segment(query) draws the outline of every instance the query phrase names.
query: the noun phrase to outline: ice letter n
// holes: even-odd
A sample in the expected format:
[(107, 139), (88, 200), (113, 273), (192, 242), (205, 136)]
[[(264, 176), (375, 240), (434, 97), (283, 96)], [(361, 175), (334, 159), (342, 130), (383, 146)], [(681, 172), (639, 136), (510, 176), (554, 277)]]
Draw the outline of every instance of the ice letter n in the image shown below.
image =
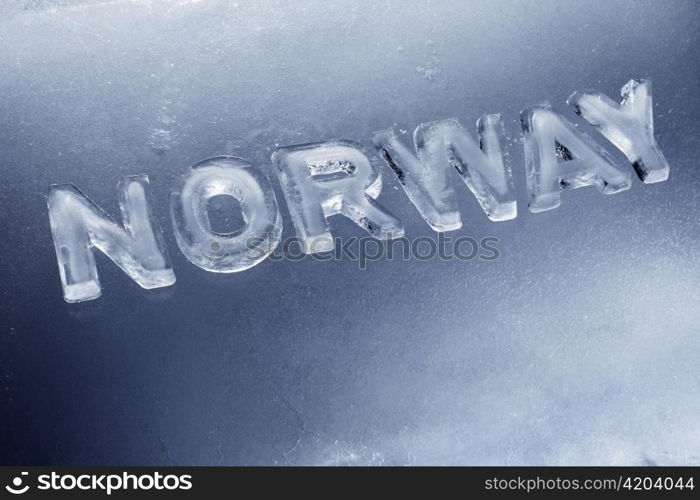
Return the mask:
[(499, 222), (517, 217), (517, 207), (510, 168), (504, 162), (500, 144), (504, 135), (503, 125), (499, 114), (483, 116), (477, 123), (479, 145), (474, 141), (457, 119), (453, 119), (424, 123), (418, 126), (414, 133), (414, 141), (417, 157), (401, 142), (392, 130), (377, 132), (373, 138), (373, 144), (397, 176), (401, 185), (411, 201), (431, 227), (436, 231), (447, 231), (461, 228), (462, 222), (458, 211), (456, 195), (450, 183), (449, 172), (453, 166), (476, 198), (489, 219)]
[(528, 189), (530, 196), (529, 210), (534, 213), (552, 209), (560, 206), (560, 192), (565, 189), (571, 189), (593, 185), (604, 194), (611, 194), (629, 189), (631, 182), (629, 173), (614, 166), (613, 161), (609, 154), (586, 135), (576, 130), (573, 125), (560, 115), (552, 110), (548, 104), (525, 109), (521, 114), (523, 128)]
[(577, 113), (600, 131), (604, 136), (624, 153), (632, 164), (639, 178), (645, 183), (652, 183), (664, 181), (669, 177), (669, 166), (655, 140), (653, 126), (653, 113), (651, 89), (651, 81), (631, 79), (621, 90), (622, 102), (620, 106), (606, 96), (598, 93), (573, 93), (567, 101), (575, 107)]
[(154, 219), (146, 197), (146, 188), (149, 179), (145, 176), (131, 176), (119, 182), (119, 202), (122, 214), (123, 227), (92, 202), (72, 184), (51, 186), (48, 197), (49, 216), (63, 290), (64, 299), (69, 302), (79, 302), (94, 299), (100, 296), (101, 290), (92, 247), (96, 247), (105, 254), (127, 274), (142, 287), (148, 289), (169, 286), (175, 282), (175, 276), (166, 252), (161, 233)]
[(371, 164), (363, 152), (353, 143), (345, 141), (309, 144), (279, 148), (272, 156), (272, 160), (278, 171), (298, 237), (302, 240), (305, 253), (310, 254), (332, 250), (334, 246), (331, 233), (326, 218), (336, 214), (344, 215), (376, 237), (382, 239), (403, 237), (404, 231), (401, 222), (374, 201), (379, 194), (382, 186), (381, 175)]
[[(282, 230), (282, 220), (273, 189), (267, 177), (259, 170), (244, 160), (229, 156), (220, 156), (205, 160), (193, 166), (184, 177), (180, 192), (173, 192), (171, 199), (171, 213), (177, 244), (188, 260), (199, 267), (211, 272), (228, 273), (243, 271), (263, 261), (275, 248), (279, 242)], [(246, 224), (243, 228), (232, 232), (219, 232), (212, 230), (208, 213), (208, 201), (215, 196), (231, 196), (240, 203), (242, 217)]]

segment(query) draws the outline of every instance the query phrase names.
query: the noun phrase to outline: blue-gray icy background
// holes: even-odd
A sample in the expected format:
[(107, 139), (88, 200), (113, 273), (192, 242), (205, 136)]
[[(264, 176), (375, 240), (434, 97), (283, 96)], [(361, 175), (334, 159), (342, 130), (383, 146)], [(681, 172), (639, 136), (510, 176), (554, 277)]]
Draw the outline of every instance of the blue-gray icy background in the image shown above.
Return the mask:
[[(0, 375), (0, 463), (15, 464), (700, 464), (700, 147), (700, 4), (692, 1), (480, 2), (415, 1), (293, 2), (201, 0), (4, 0), (0, 7)], [(520, 217), (505, 223), (490, 223), (457, 177), (465, 226), (457, 235), (500, 237), (501, 258), (494, 262), (376, 262), (363, 272), (351, 261), (266, 262), (238, 275), (211, 275), (191, 265), (176, 248), (169, 219), (169, 192), (189, 165), (219, 153), (245, 157), (269, 173), (283, 207), (286, 236), (293, 230), (268, 158), (276, 146), (338, 138), (356, 139), (368, 148), (371, 132), (393, 125), (411, 131), (419, 122), (455, 116), (471, 127), (487, 111), (503, 113), (520, 204)], [(527, 213), (519, 110), (546, 99), (604, 144), (608, 143), (577, 118), (564, 102), (573, 90), (596, 89), (618, 100), (620, 87), (635, 76), (654, 80), (656, 137), (671, 166), (670, 180), (607, 197), (590, 188), (564, 194), (562, 208), (537, 215)], [(102, 255), (97, 258), (104, 296), (75, 306), (63, 302), (44, 198), (50, 183), (74, 182), (102, 207), (117, 216), (116, 184), (123, 175), (148, 173), (152, 203), (163, 227), (179, 282), (167, 290), (143, 291)], [(409, 237), (432, 234), (382, 164), (386, 184), (380, 200), (405, 222)], [(332, 222), (337, 235), (360, 235), (362, 230), (341, 219)]]

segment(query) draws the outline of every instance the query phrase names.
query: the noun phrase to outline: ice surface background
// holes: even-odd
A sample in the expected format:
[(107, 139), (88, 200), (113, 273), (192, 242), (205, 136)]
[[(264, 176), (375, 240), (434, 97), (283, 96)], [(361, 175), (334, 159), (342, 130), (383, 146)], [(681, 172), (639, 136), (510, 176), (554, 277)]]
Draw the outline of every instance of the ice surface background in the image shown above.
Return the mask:
[[(55, 1), (7, 0), (0, 6), (0, 285), (0, 462), (13, 464), (700, 464), (700, 195), (700, 66), (700, 5), (691, 1), (378, 2), (171, 0)], [(502, 256), (494, 262), (375, 262), (362, 272), (352, 261), (265, 262), (243, 273), (219, 276), (194, 267), (177, 249), (169, 219), (169, 195), (189, 166), (208, 157), (227, 153), (247, 159), (270, 175), (284, 213), (285, 237), (293, 228), (269, 157), (276, 146), (342, 138), (360, 141), (384, 174), (385, 188), (378, 200), (404, 221), (409, 237), (433, 234), (371, 147), (371, 133), (393, 126), (411, 132), (420, 122), (457, 117), (475, 134), (479, 115), (501, 112), (521, 211), (514, 221), (491, 223), (461, 181), (454, 176), (464, 227), (454, 235), (498, 236)], [(624, 162), (624, 156), (564, 104), (572, 91), (594, 89), (618, 101), (620, 87), (633, 77), (652, 79), (657, 142), (671, 165), (670, 180), (605, 197), (591, 187), (563, 194), (561, 208), (541, 214), (528, 214), (519, 111), (546, 99)], [(73, 182), (101, 207), (117, 217), (117, 183), (123, 176), (143, 173), (151, 178), (150, 200), (165, 234), (178, 282), (168, 289), (143, 291), (103, 255), (97, 256), (104, 296), (82, 305), (63, 302), (44, 198), (51, 183)], [(336, 236), (360, 235), (363, 231), (341, 217), (331, 223)]]

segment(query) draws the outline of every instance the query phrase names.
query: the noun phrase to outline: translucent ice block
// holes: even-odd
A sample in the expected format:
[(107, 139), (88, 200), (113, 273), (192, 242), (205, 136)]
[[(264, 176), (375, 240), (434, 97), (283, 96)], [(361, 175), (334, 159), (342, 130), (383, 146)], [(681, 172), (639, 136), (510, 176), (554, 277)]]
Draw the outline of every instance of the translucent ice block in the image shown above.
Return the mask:
[(437, 232), (461, 228), (461, 219), (458, 212), (455, 190), (450, 186), (449, 171), (455, 169), (474, 195), (489, 218), (495, 221), (508, 220), (517, 217), (517, 208), (510, 167), (505, 163), (501, 150), (504, 131), (500, 115), (483, 116), (477, 123), (479, 145), (475, 142), (458, 120), (453, 119), (424, 123), (418, 126), (413, 134), (417, 157), (413, 155), (391, 130), (379, 132), (372, 137), (374, 145), (395, 173), (408, 196), (424, 218)]
[[(171, 213), (177, 244), (190, 262), (207, 271), (226, 273), (239, 272), (254, 266), (266, 258), (278, 245), (282, 231), (282, 220), (275, 195), (269, 180), (261, 171), (242, 159), (228, 156), (221, 156), (205, 160), (192, 167), (184, 177), (180, 191), (171, 194)], [(211, 198), (223, 195), (232, 197), (239, 201), (245, 226), (241, 229), (230, 233), (219, 232), (212, 230), (207, 210), (208, 203)]]
[(621, 104), (617, 104), (605, 95), (598, 93), (575, 93), (570, 96), (567, 102), (575, 107), (576, 112), (601, 132), (604, 136), (624, 153), (632, 164), (640, 180), (646, 183), (662, 182), (668, 178), (670, 168), (654, 137), (651, 81), (631, 79), (621, 90), (622, 98)]
[(437, 166), (424, 164), (403, 144), (391, 128), (374, 134), (372, 141), (378, 152), (395, 174), (399, 183), (410, 200), (425, 220), (434, 230), (439, 232), (459, 229), (462, 225), (457, 202), (456, 194), (449, 178), (448, 171), (443, 165)]
[(552, 110), (548, 104), (527, 108), (521, 114), (523, 128), (528, 189), (530, 196), (529, 208), (531, 212), (539, 212), (555, 208), (560, 205), (560, 194), (562, 190), (594, 185), (600, 191), (606, 194), (612, 194), (628, 189), (631, 184), (629, 173), (615, 166), (611, 156), (605, 150), (586, 135), (579, 131), (566, 119)]
[(51, 186), (48, 198), (49, 216), (65, 301), (78, 302), (94, 299), (100, 296), (101, 290), (92, 248), (96, 247), (106, 255), (128, 275), (142, 287), (148, 289), (169, 286), (175, 282), (175, 275), (170, 264), (160, 230), (153, 217), (146, 195), (147, 176), (126, 177), (119, 185), (119, 202), (122, 214), (123, 228), (72, 184)]
[(272, 160), (278, 171), (298, 237), (302, 240), (305, 253), (310, 254), (332, 250), (334, 246), (330, 229), (326, 218), (336, 214), (344, 215), (379, 239), (397, 238), (403, 236), (404, 230), (401, 222), (375, 201), (381, 190), (382, 184), (381, 175), (371, 164), (363, 152), (353, 143), (346, 141), (332, 141), (323, 143), (306, 144), (281, 148), (273, 153)]

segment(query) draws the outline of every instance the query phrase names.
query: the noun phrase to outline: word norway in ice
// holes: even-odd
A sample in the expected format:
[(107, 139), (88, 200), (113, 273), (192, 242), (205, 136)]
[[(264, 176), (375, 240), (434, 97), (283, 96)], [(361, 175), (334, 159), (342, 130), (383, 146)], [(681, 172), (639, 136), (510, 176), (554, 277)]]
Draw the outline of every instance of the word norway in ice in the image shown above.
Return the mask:
[[(517, 217), (517, 206), (511, 171), (502, 153), (504, 128), (499, 114), (483, 116), (477, 123), (478, 143), (455, 118), (420, 124), (414, 132), (415, 153), (390, 129), (374, 134), (372, 144), (396, 176), (409, 199), (430, 226), (438, 232), (460, 229), (462, 223), (450, 173), (455, 171), (472, 192), (491, 221), (504, 221)], [(273, 252), (282, 235), (282, 219), (274, 191), (266, 175), (243, 159), (222, 156), (204, 160), (189, 169), (171, 200), (171, 217), (177, 244), (189, 261), (207, 271), (226, 273), (239, 272), (256, 265)], [(173, 285), (175, 276), (159, 229), (147, 199), (148, 177), (140, 175), (123, 178), (118, 187), (123, 225), (117, 223), (72, 184), (52, 185), (48, 195), (48, 209), (65, 301), (78, 302), (98, 298), (101, 290), (92, 248), (97, 247), (144, 289)], [(348, 140), (280, 147), (272, 156), (298, 237), (306, 254), (331, 251), (334, 244), (327, 218), (340, 213), (380, 240), (404, 236), (402, 223), (376, 201), (382, 187), (381, 176), (358, 146)], [(558, 207), (562, 190), (593, 186), (606, 195), (631, 188), (630, 168), (617, 165), (606, 150), (546, 104), (530, 107), (521, 112), (530, 212), (541, 212)], [(668, 179), (669, 167), (653, 136), (651, 81), (631, 80), (622, 89), (621, 105), (599, 93), (575, 93), (567, 100), (581, 116), (627, 156), (642, 183), (655, 183)], [(245, 226), (238, 231), (226, 234), (211, 229), (207, 208), (210, 198), (221, 195), (230, 196), (239, 201)]]

